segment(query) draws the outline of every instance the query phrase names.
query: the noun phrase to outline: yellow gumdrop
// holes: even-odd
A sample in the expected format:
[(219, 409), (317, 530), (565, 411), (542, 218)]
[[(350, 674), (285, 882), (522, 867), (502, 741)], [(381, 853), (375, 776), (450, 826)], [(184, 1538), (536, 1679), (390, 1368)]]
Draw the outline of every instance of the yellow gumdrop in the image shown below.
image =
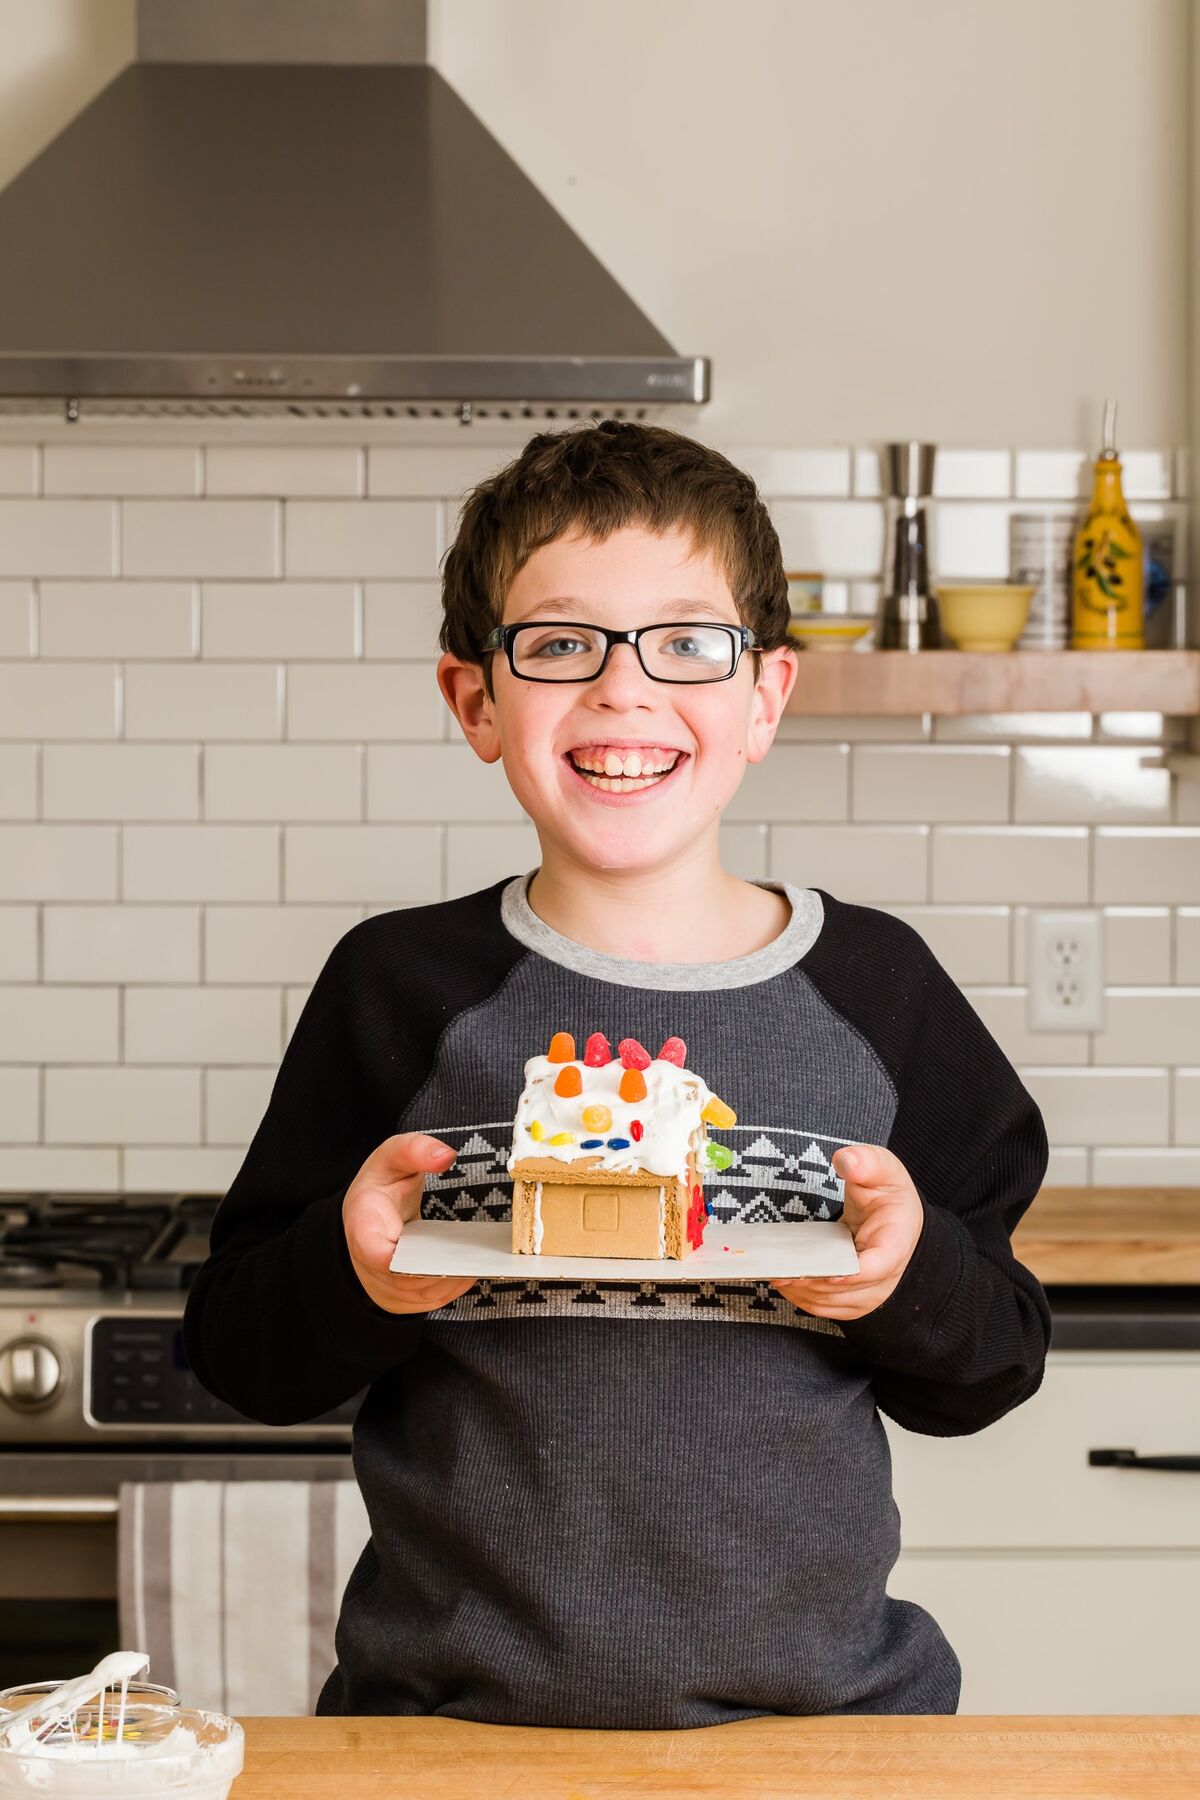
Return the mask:
[(535, 1118), (529, 1128), (529, 1136), (536, 1141), (541, 1141), (544, 1136), (544, 1129), (540, 1121)]
[(612, 1112), (605, 1104), (591, 1104), (583, 1108), (581, 1116), (584, 1127), (591, 1131), (598, 1132), (607, 1131), (612, 1125)]
[(702, 1110), (701, 1115), (702, 1119), (718, 1128), (727, 1128), (735, 1125), (737, 1116), (733, 1110), (715, 1095), (712, 1095)]
[(555, 1134), (546, 1141), (551, 1145), (571, 1144), (575, 1142), (575, 1137), (573, 1133), (569, 1131), (565, 1131)]

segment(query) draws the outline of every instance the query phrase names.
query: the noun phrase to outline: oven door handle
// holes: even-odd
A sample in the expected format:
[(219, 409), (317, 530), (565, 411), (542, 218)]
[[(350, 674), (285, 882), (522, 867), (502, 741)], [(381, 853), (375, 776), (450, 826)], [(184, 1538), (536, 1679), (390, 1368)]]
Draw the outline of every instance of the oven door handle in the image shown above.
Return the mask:
[(23, 1524), (57, 1522), (92, 1523), (106, 1522), (116, 1516), (118, 1509), (118, 1498), (112, 1495), (94, 1495), (86, 1496), (0, 1495), (0, 1524)]

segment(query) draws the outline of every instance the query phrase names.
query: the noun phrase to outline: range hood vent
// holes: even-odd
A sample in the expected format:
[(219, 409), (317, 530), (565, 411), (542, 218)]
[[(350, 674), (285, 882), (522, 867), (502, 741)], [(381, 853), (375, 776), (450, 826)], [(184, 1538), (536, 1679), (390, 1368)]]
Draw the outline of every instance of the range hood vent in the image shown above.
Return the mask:
[(425, 61), (425, 0), (139, 0), (139, 56), (1, 193), (0, 412), (169, 416), (488, 419), (646, 417), (708, 400), (709, 361), (676, 352), (434, 68)]

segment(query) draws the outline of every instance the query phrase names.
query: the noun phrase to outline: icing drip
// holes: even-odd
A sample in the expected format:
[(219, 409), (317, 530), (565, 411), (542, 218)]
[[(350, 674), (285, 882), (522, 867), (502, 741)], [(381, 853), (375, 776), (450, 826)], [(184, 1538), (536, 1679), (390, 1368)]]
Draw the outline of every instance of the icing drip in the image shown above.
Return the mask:
[[(714, 1095), (700, 1076), (669, 1061), (654, 1058), (643, 1071), (645, 1096), (636, 1100), (622, 1100), (619, 1087), (627, 1070), (617, 1057), (599, 1066), (578, 1065), (582, 1078), (581, 1092), (572, 1095), (556, 1091), (557, 1080), (567, 1065), (537, 1054), (524, 1064), (525, 1084), (518, 1104), (508, 1169), (525, 1160), (549, 1158), (567, 1165), (585, 1157), (591, 1167), (615, 1171), (642, 1171), (676, 1177), (686, 1185), (687, 1150), (696, 1141), (704, 1142), (703, 1126), (696, 1127), (699, 1114)], [(612, 1122), (599, 1147), (583, 1151), (580, 1142), (598, 1136), (584, 1124), (583, 1111), (600, 1104), (609, 1110)], [(635, 1119), (642, 1129), (636, 1138), (631, 1130)]]

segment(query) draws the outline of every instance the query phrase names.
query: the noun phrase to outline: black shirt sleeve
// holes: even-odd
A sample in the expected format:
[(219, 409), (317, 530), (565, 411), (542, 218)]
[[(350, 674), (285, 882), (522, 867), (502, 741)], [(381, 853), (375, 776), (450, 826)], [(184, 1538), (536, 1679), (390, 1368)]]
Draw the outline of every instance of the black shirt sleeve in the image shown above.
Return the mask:
[[(214, 1220), (209, 1254), (188, 1291), (182, 1329), (189, 1363), (204, 1387), (249, 1417), (271, 1424), (298, 1423), (337, 1406), (416, 1349), (424, 1315), (393, 1315), (373, 1302), (354, 1273), (342, 1225), (341, 1204), (346, 1190), (369, 1154), (391, 1133), (401, 1106), (378, 1072), (396, 1065), (396, 1018), (388, 1009), (389, 986), (370, 949), (380, 941), (367, 920), (341, 938), (319, 973), (282, 1058), (265, 1114)], [(392, 1044), (389, 1056), (378, 1052), (386, 1038)]]
[(909, 1171), (923, 1204), (924, 1220), (912, 1257), (893, 1293), (877, 1309), (857, 1320), (840, 1321), (848, 1343), (874, 1364), (872, 1383), (879, 1408), (906, 1428), (934, 1436), (977, 1432), (1036, 1392), (1042, 1381), (1051, 1334), (1051, 1313), (1042, 1285), (1012, 1254), (1011, 1234), (1043, 1183), (1050, 1150), (1040, 1110), (978, 1014), (917, 932), (905, 922), (871, 909), (834, 904), (843, 930), (858, 913), (857, 931), (871, 933), (866, 919), (887, 921), (874, 928), (878, 954), (859, 952), (843, 961), (844, 982), (832, 979), (830, 995), (875, 1044), (896, 1083), (899, 1102), (887, 1146)]

